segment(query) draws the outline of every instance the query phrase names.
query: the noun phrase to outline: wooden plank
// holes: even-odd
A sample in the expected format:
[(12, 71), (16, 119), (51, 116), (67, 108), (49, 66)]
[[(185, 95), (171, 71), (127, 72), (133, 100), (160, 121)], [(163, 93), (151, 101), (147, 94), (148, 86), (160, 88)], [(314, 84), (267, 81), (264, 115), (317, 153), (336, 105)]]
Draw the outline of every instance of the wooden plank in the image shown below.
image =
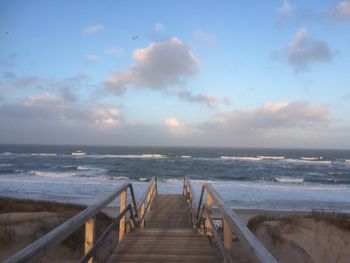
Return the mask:
[[(95, 239), (95, 218), (93, 217), (91, 218), (89, 218), (85, 224), (85, 247), (84, 245), (85, 252), (85, 256), (89, 251), (92, 247), (93, 247)], [(88, 262), (89, 263), (93, 263), (93, 258), (92, 256)]]

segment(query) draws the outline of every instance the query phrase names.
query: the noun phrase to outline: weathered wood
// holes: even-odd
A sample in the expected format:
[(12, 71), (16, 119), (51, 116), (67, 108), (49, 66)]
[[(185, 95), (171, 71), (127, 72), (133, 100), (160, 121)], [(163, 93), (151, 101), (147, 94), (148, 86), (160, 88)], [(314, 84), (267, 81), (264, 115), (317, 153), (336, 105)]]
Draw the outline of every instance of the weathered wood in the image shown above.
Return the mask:
[(212, 186), (211, 184), (203, 184), (207, 192), (215, 203), (224, 217), (224, 221), (229, 225), (230, 225), (237, 235), (239, 235), (242, 239), (246, 241), (249, 250), (260, 262), (267, 263), (277, 263), (277, 261), (255, 236), (246, 226), (232, 209), (226, 206), (222, 200), (221, 196), (217, 192)]
[(202, 262), (219, 262), (220, 257), (215, 248), (210, 243), (206, 236), (201, 235), (193, 229), (185, 196), (181, 195), (157, 195), (154, 199), (151, 212), (147, 216), (147, 222), (146, 227), (137, 229), (125, 236), (124, 240), (117, 245), (108, 261), (109, 262), (168, 262)]
[(228, 222), (224, 218), (223, 223), (224, 241), (224, 246), (226, 250), (229, 257), (232, 257), (233, 245), (233, 241), (232, 228)]
[[(119, 243), (122, 239), (123, 240), (125, 234), (126, 220), (126, 216), (124, 215), (119, 222)], [(126, 208), (127, 202), (127, 192), (125, 191), (121, 193), (120, 198), (120, 212), (121, 212)]]
[(145, 214), (145, 207), (144, 203), (142, 203), (140, 209), (140, 218), (141, 216), (140, 228), (144, 228), (145, 222), (144, 218)]
[[(6, 263), (11, 263), (28, 262), (41, 252), (46, 249), (50, 248), (64, 240), (73, 233), (85, 224), (85, 223), (89, 218), (93, 217), (101, 210), (105, 207), (125, 190), (132, 187), (131, 183), (126, 183), (121, 186), (115, 191), (100, 201), (93, 205), (88, 207), (78, 214), (72, 218), (68, 220), (56, 228), (21, 250), (13, 256), (3, 262)], [(39, 254), (42, 255), (43, 253)]]
[[(87, 220), (85, 224), (85, 248), (84, 246), (85, 252), (85, 256), (89, 251), (92, 247), (93, 247), (95, 239), (95, 218), (93, 217)], [(93, 263), (93, 258), (92, 256), (88, 262), (89, 263)]]
[[(206, 209), (209, 215), (210, 216), (212, 212), (213, 199), (210, 193), (207, 190), (206, 197)], [(207, 234), (210, 236), (214, 235), (213, 234), (213, 230), (211, 224), (207, 221), (206, 220), (206, 224)]]

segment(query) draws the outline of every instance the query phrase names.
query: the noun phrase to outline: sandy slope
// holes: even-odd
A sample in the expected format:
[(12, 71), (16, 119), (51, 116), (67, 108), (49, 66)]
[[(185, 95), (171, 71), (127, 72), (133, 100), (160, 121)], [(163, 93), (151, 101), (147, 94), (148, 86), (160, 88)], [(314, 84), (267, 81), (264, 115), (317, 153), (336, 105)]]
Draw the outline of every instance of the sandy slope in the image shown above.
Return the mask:
[(281, 262), (289, 263), (300, 262), (315, 262), (320, 263), (325, 262), (344, 263), (348, 263), (350, 258), (350, 231), (343, 230), (331, 224), (313, 219), (309, 218), (301, 218), (298, 222), (294, 222), (291, 224), (284, 222), (268, 221), (259, 226), (256, 232), (256, 235), (275, 257)]

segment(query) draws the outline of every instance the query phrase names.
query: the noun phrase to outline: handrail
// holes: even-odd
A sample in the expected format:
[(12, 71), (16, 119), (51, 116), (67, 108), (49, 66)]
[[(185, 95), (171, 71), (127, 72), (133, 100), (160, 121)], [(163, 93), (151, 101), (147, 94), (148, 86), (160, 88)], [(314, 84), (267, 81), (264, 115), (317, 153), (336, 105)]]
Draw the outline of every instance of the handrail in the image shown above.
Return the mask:
[[(223, 235), (223, 239), (215, 237), (218, 243), (221, 249), (223, 246), (224, 250), (220, 249), (220, 253), (225, 252), (223, 255), (225, 262), (233, 260), (232, 256), (233, 242), (233, 232), (247, 242), (249, 249), (254, 256), (261, 262), (266, 263), (277, 263), (277, 261), (248, 228), (245, 225), (234, 211), (225, 205), (221, 197), (210, 183), (204, 183), (202, 186), (200, 197), (196, 214), (197, 221), (195, 225), (199, 228), (203, 213), (207, 223), (207, 228), (208, 234), (213, 235), (213, 230), (217, 236), (219, 234), (214, 227), (213, 220), (212, 221), (211, 211), (213, 203), (217, 206), (223, 217), (223, 227), (224, 231)], [(184, 180), (184, 186), (191, 187), (191, 191), (193, 192), (189, 181), (186, 177)], [(203, 204), (203, 196), (206, 191), (206, 205)]]
[(144, 227), (145, 219), (147, 212), (149, 212), (151, 208), (151, 204), (154, 198), (155, 194), (159, 193), (158, 192), (158, 185), (157, 178), (155, 177), (153, 177), (149, 184), (149, 185), (142, 198), (137, 208), (137, 211), (139, 211), (140, 217), (138, 221), (139, 221), (139, 225), (142, 229)]
[(137, 216), (138, 212), (136, 208), (136, 203), (133, 188), (131, 183), (126, 183), (121, 186), (115, 191), (105, 198), (101, 200), (95, 204), (88, 207), (73, 217), (51, 231), (21, 250), (11, 257), (4, 261), (4, 263), (15, 263), (26, 262), (30, 261), (33, 257), (37, 256), (40, 252), (57, 244), (64, 240), (74, 232), (86, 223), (91, 218), (94, 223), (94, 218), (100, 210), (101, 210), (105, 207), (117, 197), (124, 192), (126, 192), (129, 187), (132, 198), (133, 207), (135, 211), (135, 216)]
[(196, 223), (198, 219), (198, 215), (195, 214), (196, 200), (196, 196), (194, 191), (193, 190), (190, 180), (186, 177), (184, 177), (183, 182), (183, 193), (186, 197), (187, 202), (189, 203), (189, 207), (191, 211), (191, 214), (193, 227), (195, 227)]

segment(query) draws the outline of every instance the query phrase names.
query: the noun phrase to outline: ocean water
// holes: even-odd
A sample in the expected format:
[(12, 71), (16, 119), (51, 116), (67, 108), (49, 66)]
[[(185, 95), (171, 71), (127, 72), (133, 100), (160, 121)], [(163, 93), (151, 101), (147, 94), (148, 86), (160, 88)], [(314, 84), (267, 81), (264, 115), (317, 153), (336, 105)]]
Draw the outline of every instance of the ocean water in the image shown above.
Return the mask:
[(182, 178), (187, 175), (192, 181), (198, 197), (202, 182), (211, 182), (227, 203), (232, 207), (289, 210), (309, 210), (313, 208), (324, 208), (350, 212), (350, 150), (307, 150), (285, 149), (249, 149), (227, 148), (183, 148), (80, 146), (0, 145), (0, 195), (6, 196), (88, 204), (93, 203), (123, 183), (132, 181), (138, 199), (141, 197), (150, 179), (155, 175), (159, 181), (159, 189), (161, 193), (182, 193)]

